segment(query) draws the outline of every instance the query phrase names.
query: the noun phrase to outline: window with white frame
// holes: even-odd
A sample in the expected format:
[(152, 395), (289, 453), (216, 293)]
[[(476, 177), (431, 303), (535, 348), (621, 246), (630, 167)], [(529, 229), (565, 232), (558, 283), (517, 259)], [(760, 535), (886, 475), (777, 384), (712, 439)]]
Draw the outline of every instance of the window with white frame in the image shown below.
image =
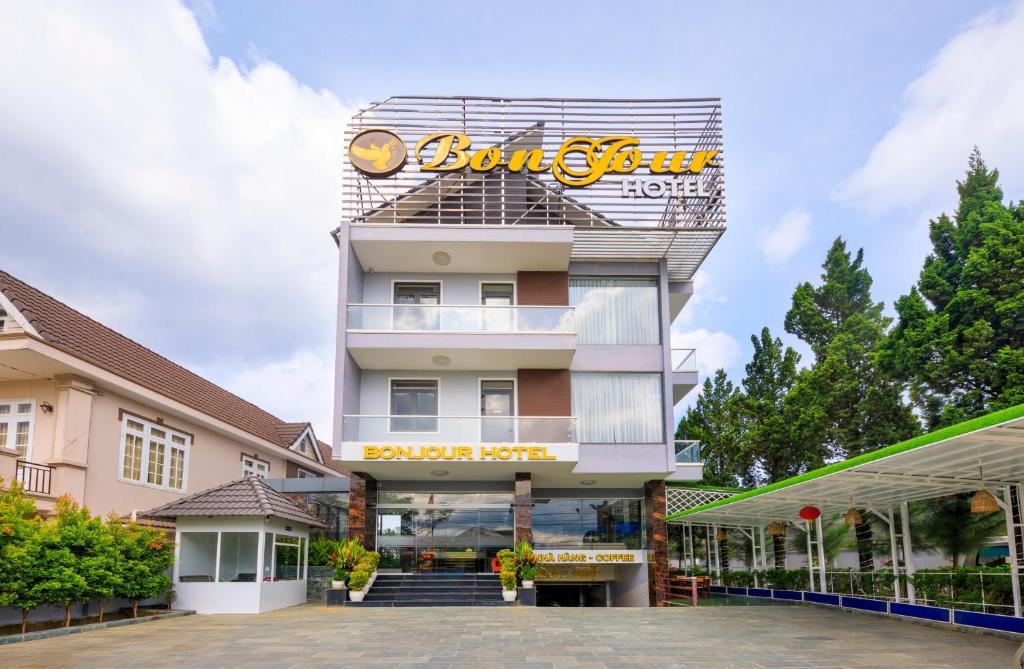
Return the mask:
[(261, 479), (267, 478), (269, 474), (269, 463), (250, 456), (243, 456), (242, 461), (242, 470), (243, 476), (254, 476)]
[(187, 471), (188, 455), (191, 444), (191, 436), (131, 415), (126, 415), (122, 426), (121, 480), (134, 482), (177, 491), (185, 491)]
[(34, 407), (34, 401), (0, 401), (0, 447), (15, 451), (24, 458), (28, 458), (31, 453)]
[(2, 333), (5, 329), (7, 321), (7, 317), (8, 317), (7, 313), (4, 309), (0, 309), (0, 333)]
[(297, 468), (296, 473), (296, 478), (318, 478), (319, 476), (314, 473), (301, 468)]
[(311, 436), (307, 433), (295, 446), (294, 450), (311, 457), (315, 457), (314, 452), (314, 445)]

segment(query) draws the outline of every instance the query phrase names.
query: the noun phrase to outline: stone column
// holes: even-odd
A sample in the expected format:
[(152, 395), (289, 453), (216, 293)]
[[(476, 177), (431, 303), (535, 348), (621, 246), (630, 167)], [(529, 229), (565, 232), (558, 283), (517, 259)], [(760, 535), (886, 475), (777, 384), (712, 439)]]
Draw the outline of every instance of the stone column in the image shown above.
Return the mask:
[(666, 589), (668, 574), (668, 548), (667, 525), (665, 521), (666, 505), (666, 490), (665, 481), (647, 481), (644, 486), (644, 499), (646, 519), (646, 534), (648, 558), (648, 570), (649, 602), (650, 606), (665, 606), (667, 598)]
[(532, 544), (533, 540), (532, 529), (532, 473), (516, 473), (515, 482), (514, 516), (515, 530), (515, 541), (525, 540)]
[(350, 479), (348, 525), (348, 538), (359, 538), (367, 549), (376, 550), (376, 509), (377, 481), (371, 476), (364, 473), (353, 473)]

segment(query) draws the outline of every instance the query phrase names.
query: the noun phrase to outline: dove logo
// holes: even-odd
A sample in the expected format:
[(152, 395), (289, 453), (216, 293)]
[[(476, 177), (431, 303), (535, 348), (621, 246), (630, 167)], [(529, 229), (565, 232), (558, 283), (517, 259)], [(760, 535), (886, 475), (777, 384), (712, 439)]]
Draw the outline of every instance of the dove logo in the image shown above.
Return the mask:
[(352, 138), (349, 147), (349, 161), (358, 171), (371, 178), (383, 178), (396, 173), (405, 165), (407, 158), (407, 150), (405, 144), (397, 134), (387, 130), (371, 129), (360, 132)]

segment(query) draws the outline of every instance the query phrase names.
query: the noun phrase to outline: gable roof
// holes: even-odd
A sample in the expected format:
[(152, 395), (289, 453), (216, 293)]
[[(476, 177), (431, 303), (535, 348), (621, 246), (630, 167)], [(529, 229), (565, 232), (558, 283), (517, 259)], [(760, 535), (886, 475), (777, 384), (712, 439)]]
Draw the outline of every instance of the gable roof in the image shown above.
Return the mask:
[[(288, 449), (310, 423), (288, 423), (94, 320), (0, 269), (0, 290), (47, 344), (264, 440)], [(328, 449), (324, 464), (343, 473), (347, 472), (334, 465)]]
[(271, 517), (322, 527), (325, 523), (309, 513), (283, 494), (273, 489), (258, 477), (248, 476), (242, 479), (234, 481), (187, 496), (139, 514), (146, 517), (165, 518), (224, 516), (234, 517), (244, 516)]

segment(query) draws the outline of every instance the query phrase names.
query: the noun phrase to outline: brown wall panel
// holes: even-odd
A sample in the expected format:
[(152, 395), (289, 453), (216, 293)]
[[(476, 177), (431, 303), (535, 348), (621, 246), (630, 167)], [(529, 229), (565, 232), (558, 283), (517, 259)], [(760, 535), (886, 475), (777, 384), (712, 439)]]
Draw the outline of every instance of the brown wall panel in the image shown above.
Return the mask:
[(568, 272), (546, 271), (522, 271), (517, 273), (516, 295), (518, 305), (538, 305), (565, 306), (569, 304), (568, 283)]
[(570, 372), (566, 369), (518, 369), (519, 415), (524, 416), (571, 416), (571, 399)]

